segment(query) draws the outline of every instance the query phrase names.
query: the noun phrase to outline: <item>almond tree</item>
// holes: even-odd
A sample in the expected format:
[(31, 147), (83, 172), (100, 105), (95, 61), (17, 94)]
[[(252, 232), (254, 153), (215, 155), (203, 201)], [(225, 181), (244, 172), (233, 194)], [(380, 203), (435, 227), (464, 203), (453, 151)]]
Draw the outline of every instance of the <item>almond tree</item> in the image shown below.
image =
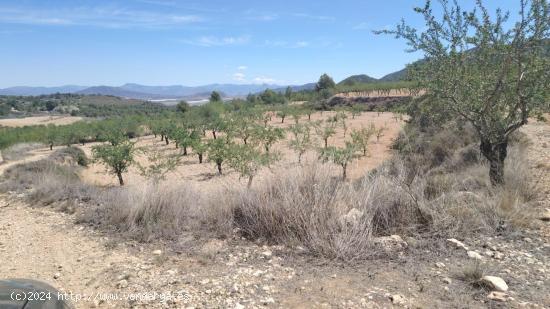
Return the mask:
[(334, 122), (327, 121), (324, 125), (321, 125), (321, 123), (316, 123), (315, 128), (317, 134), (324, 142), (324, 148), (328, 148), (328, 139), (336, 134), (336, 132)]
[(384, 133), (387, 129), (388, 128), (384, 126), (382, 127), (381, 127), (374, 129), (374, 132), (376, 136), (377, 142), (379, 142), (379, 140), (383, 135), (384, 137)]
[(284, 130), (280, 128), (271, 127), (270, 125), (266, 127), (257, 127), (253, 135), (253, 138), (255, 142), (263, 144), (265, 151), (269, 153), (271, 146), (276, 142), (284, 138)]
[(360, 116), (364, 111), (364, 107), (358, 104), (353, 104), (351, 108), (352, 119), (355, 119), (356, 116)]
[(358, 130), (353, 130), (351, 133), (351, 137), (354, 144), (362, 150), (363, 154), (363, 156), (367, 156), (368, 144), (371, 138), (375, 131), (374, 126), (372, 125), (370, 126), (364, 129), (364, 127)]
[(325, 148), (320, 148), (320, 159), (324, 162), (330, 161), (342, 167), (342, 179), (345, 181), (347, 178), (347, 167), (353, 160), (357, 158), (356, 151), (357, 153), (357, 146), (350, 142), (346, 142), (345, 147), (336, 147), (332, 146)]
[(177, 167), (180, 162), (180, 155), (174, 154), (167, 154), (154, 148), (144, 151), (147, 157), (148, 164), (141, 164), (138, 162), (134, 162), (139, 170), (141, 175), (152, 180), (153, 182), (157, 183), (161, 180), (163, 180), (166, 178), (166, 174), (172, 171)]
[(134, 155), (136, 151), (134, 143), (128, 140), (125, 140), (115, 145), (105, 144), (92, 147), (92, 151), (94, 160), (106, 166), (107, 170), (117, 176), (120, 185), (124, 186), (124, 181), (122, 176), (134, 162)]
[(529, 121), (529, 117), (540, 111), (544, 105), (550, 90), (550, 62), (547, 54), (550, 35), (550, 12), (548, 0), (518, 0), (519, 10), (516, 22), (509, 27), (508, 14), (497, 10), (495, 16), (491, 16), (481, 0), (477, 0), (476, 10), (464, 12), (457, 2), (440, 1), (442, 9), (438, 15), (432, 11), (431, 3), (427, 0), (424, 7), (414, 9), (424, 17), (425, 25), (420, 31), (408, 25), (404, 21), (393, 30), (387, 30), (376, 32), (391, 34), (406, 41), (412, 51), (420, 51), (424, 53), (426, 61), (409, 68), (413, 80), (417, 81), (419, 89), (424, 89), (431, 99), (432, 110), (441, 114), (459, 117), (473, 126), (480, 140), (480, 151), (489, 162), (489, 175), (493, 185), (501, 185), (504, 181), (504, 166), (510, 135)]
[(248, 177), (247, 187), (250, 188), (252, 184), (253, 179), (262, 168), (271, 164), (279, 158), (278, 154), (274, 153), (262, 152), (256, 148), (249, 144), (233, 144), (230, 148), (230, 154), (227, 160), (227, 164), (241, 175), (241, 177)]
[(179, 127), (174, 130), (173, 137), (179, 147), (183, 149), (183, 155), (187, 155), (188, 153), (188, 148), (191, 147), (196, 139), (199, 138), (199, 134), (195, 131), (193, 130), (189, 130), (188, 128), (180, 127)]
[(215, 163), (219, 174), (222, 175), (222, 166), (223, 162), (229, 158), (232, 144), (230, 140), (224, 137), (221, 137), (216, 139), (211, 139), (207, 142), (207, 146), (208, 160), (211, 162)]
[(313, 140), (311, 134), (311, 129), (309, 125), (304, 125), (296, 124), (290, 128), (291, 133), (292, 131), (293, 136), (289, 142), (289, 147), (297, 153), (298, 157), (298, 163), (301, 163), (301, 159), (304, 153), (313, 146)]
[(208, 144), (207, 144), (199, 137), (193, 141), (192, 147), (193, 151), (193, 152), (197, 155), (199, 160), (199, 164), (202, 164), (203, 162), (203, 158), (204, 154), (208, 151)]

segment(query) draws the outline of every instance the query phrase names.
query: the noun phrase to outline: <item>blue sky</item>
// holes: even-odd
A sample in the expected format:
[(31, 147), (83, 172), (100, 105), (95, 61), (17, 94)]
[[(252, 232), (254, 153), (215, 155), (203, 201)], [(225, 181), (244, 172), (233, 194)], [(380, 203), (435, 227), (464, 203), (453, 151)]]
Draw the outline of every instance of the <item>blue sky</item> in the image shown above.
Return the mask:
[[(286, 1), (205, 0), (200, 1), (156, 0), (96, 1), (73, 0), (1, 0), (0, 8), (0, 87), (21, 85), (36, 86), (52, 86), (69, 84), (86, 85), (119, 85), (130, 82), (152, 85), (199, 85), (213, 83), (257, 83), (300, 84), (315, 81), (324, 71), (338, 81), (352, 74), (368, 74), (377, 78), (402, 68), (405, 64), (419, 58), (420, 54), (407, 54), (404, 43), (387, 36), (376, 36), (370, 31), (395, 25), (403, 18), (413, 25), (419, 25), (420, 19), (411, 9), (415, 6), (423, 5), (424, 1), (412, 0), (396, 0)], [(498, 6), (516, 12), (518, 0), (491, 0), (486, 2), (491, 10)], [(460, 1), (466, 7), (471, 6), (473, 0)]]

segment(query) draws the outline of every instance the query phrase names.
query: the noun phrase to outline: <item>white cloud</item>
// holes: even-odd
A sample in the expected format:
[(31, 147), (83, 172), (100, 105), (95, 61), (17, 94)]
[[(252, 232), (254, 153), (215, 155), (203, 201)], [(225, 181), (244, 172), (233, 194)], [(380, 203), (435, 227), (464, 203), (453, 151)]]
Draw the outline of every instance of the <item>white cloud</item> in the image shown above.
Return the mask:
[(356, 25), (351, 29), (355, 30), (366, 30), (370, 29), (370, 27), (369, 23), (365, 22), (362, 22)]
[(279, 16), (276, 14), (259, 14), (261, 15), (256, 15), (248, 17), (248, 19), (253, 20), (259, 21), (263, 21), (267, 22), (277, 20)]
[(246, 81), (246, 77), (245, 74), (238, 72), (233, 74), (233, 79), (237, 81), (244, 82), (242, 81)]
[(241, 71), (247, 70), (249, 68), (247, 66), (241, 65), (242, 66), (238, 66), (237, 69)]
[(182, 40), (183, 43), (191, 45), (206, 47), (224, 46), (233, 45), (242, 45), (247, 44), (250, 40), (250, 36), (227, 37), (204, 36), (197, 39), (189, 40)]
[(265, 46), (271, 47), (292, 48), (302, 48), (309, 47), (310, 43), (308, 41), (304, 41), (290, 42), (282, 40), (265, 40), (264, 43)]
[(335, 19), (334, 17), (330, 16), (317, 15), (313, 15), (306, 13), (294, 13), (293, 16), (298, 18), (314, 20), (323, 21), (334, 21)]
[(204, 20), (201, 16), (194, 15), (157, 13), (148, 11), (130, 10), (114, 6), (107, 7), (86, 7), (38, 10), (0, 7), (0, 22), (8, 23), (21, 24), (58, 25), (71, 25), (88, 26), (108, 28), (170, 28), (187, 24), (200, 22)]

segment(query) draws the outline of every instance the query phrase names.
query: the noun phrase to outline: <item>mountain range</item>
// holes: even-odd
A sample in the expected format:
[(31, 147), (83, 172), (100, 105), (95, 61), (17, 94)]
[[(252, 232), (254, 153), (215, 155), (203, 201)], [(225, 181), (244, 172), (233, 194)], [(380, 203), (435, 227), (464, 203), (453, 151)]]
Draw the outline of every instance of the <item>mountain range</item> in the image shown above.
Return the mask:
[[(245, 96), (250, 93), (258, 93), (270, 88), (276, 91), (285, 91), (288, 86), (284, 86), (271, 84), (214, 84), (199, 86), (183, 86), (179, 85), (161, 86), (151, 86), (132, 83), (128, 83), (118, 87), (108, 86), (92, 86), (92, 87), (73, 85), (68, 85), (56, 87), (32, 87), (20, 86), (0, 89), (0, 95), (32, 96), (53, 94), (56, 93), (71, 93), (87, 95), (108, 95), (134, 99), (149, 100), (201, 100), (209, 97), (211, 91), (217, 91), (223, 94), (224, 97), (240, 97)], [(405, 68), (403, 70), (389, 74), (379, 79), (374, 78), (367, 75), (354, 75), (347, 78), (340, 82), (340, 84), (367, 83), (372, 83), (384, 81), (395, 81), (403, 79), (406, 74)], [(311, 90), (315, 88), (316, 83), (309, 83), (302, 85), (290, 85), (293, 91)]]

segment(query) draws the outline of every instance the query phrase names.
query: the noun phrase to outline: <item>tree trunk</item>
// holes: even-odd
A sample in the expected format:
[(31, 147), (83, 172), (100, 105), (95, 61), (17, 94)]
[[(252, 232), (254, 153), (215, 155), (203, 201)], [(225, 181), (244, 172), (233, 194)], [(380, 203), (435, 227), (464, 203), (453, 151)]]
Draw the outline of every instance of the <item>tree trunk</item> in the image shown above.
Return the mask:
[(347, 178), (347, 164), (343, 164), (342, 166), (343, 170), (343, 180), (345, 181)]
[(216, 132), (215, 130), (212, 130), (212, 134), (214, 139), (217, 139)]
[(243, 140), (244, 144), (247, 145), (247, 141), (248, 137), (245, 137)]
[(169, 140), (167, 136), (166, 135), (165, 140), (166, 145), (169, 145)]
[(199, 162), (201, 165), (203, 161), (203, 154), (201, 153), (198, 154)]
[(284, 122), (285, 117), (281, 117), (281, 123), (285, 123)]
[(250, 189), (252, 184), (253, 178), (253, 176), (251, 175), (249, 175), (247, 186), (248, 189)]
[(52, 149), (53, 151), (53, 143), (50, 143), (49, 147), (51, 152)]
[(179, 144), (176, 140), (175, 143), (175, 148), (178, 149)]
[(507, 149), (508, 141), (500, 142), (502, 143), (493, 144), (492, 145), (490, 141), (482, 140), (480, 146), (480, 151), (489, 162), (490, 166), (489, 174), (491, 183), (494, 186), (500, 185), (504, 183), (504, 162), (506, 158), (507, 154)]
[(328, 146), (328, 138), (325, 138), (324, 141), (324, 148), (327, 148)]
[(187, 148), (187, 146), (183, 146), (183, 155), (188, 155)]
[(122, 175), (122, 173), (118, 172), (117, 175), (119, 182), (120, 186), (124, 186), (124, 181)]
[(222, 175), (222, 162), (217, 162), (217, 167), (219, 175)]
[(308, 114), (308, 121), (312, 120), (311, 119), (311, 114)]
[(165, 135), (161, 134), (161, 141), (164, 141), (164, 136)]

